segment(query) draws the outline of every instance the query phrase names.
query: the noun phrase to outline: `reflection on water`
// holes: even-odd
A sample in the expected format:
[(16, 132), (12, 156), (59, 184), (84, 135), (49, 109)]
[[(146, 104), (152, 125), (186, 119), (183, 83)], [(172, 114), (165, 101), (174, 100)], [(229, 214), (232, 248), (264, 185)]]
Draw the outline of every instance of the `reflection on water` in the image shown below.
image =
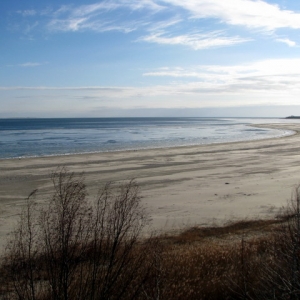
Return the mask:
[(279, 123), (285, 120), (273, 119), (232, 119), (210, 118), (110, 118), (90, 119), (0, 119), (0, 158), (9, 158), (25, 156), (42, 156), (94, 152), (113, 151), (163, 147), (195, 145), (267, 138), (285, 135), (291, 132), (271, 129), (264, 129), (249, 127), (250, 124), (265, 123)]

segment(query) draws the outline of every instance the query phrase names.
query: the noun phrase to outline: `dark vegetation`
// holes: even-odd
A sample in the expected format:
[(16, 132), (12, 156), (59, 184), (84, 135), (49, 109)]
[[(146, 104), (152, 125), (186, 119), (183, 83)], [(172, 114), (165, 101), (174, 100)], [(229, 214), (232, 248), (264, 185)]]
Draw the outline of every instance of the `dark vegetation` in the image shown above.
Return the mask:
[(277, 219), (264, 221), (243, 221), (223, 227), (201, 228), (194, 227), (176, 235), (153, 236), (143, 239), (142, 231), (147, 225), (147, 217), (141, 205), (137, 184), (133, 180), (119, 187), (109, 184), (100, 189), (97, 199), (92, 204), (88, 201), (83, 177), (69, 173), (63, 168), (52, 174), (53, 188), (53, 195), (45, 206), (35, 204), (35, 191), (28, 197), (17, 226), (10, 239), (5, 253), (2, 258), (0, 272), (0, 299), (36, 299), (40, 300), (57, 299), (238, 299), (300, 299), (300, 188), (296, 188), (293, 198)]
[(286, 117), (286, 119), (300, 119), (300, 116), (296, 116), (293, 115)]

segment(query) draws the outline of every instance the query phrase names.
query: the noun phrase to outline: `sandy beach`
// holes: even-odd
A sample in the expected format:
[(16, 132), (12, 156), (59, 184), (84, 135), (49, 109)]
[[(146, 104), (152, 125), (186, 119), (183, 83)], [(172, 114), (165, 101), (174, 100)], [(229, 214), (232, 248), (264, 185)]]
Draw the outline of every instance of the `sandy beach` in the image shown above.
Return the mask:
[(0, 175), (0, 247), (5, 243), (6, 236), (11, 230), (26, 197), (33, 189), (39, 189), (37, 201), (45, 202), (51, 190), (51, 182), (48, 176), (59, 166), (66, 166), (70, 171), (77, 172), (84, 171), (90, 199), (96, 196), (99, 186), (109, 181), (122, 181), (135, 178), (141, 187), (142, 204), (146, 207), (152, 220), (152, 227), (156, 230), (176, 230), (187, 226), (216, 224), (221, 225), (227, 222), (247, 218), (273, 218), (276, 213), (291, 197), (294, 187), (300, 183), (300, 124), (271, 124), (260, 126), (294, 130), (295, 134), (291, 136), (273, 139), (177, 148), (132, 151), (36, 158), (1, 160)]

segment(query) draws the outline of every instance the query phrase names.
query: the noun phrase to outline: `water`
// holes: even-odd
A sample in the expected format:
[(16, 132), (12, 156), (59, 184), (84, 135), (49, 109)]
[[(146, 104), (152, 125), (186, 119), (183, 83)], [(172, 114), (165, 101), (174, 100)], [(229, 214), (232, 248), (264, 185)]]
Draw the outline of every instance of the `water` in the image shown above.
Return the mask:
[(10, 158), (44, 156), (113, 151), (140, 149), (161, 148), (179, 146), (197, 145), (269, 138), (292, 134), (288, 131), (268, 129), (261, 129), (248, 126), (256, 123), (278, 123), (279, 119), (233, 119), (211, 118), (78, 118), (76, 119), (0, 119), (0, 158)]

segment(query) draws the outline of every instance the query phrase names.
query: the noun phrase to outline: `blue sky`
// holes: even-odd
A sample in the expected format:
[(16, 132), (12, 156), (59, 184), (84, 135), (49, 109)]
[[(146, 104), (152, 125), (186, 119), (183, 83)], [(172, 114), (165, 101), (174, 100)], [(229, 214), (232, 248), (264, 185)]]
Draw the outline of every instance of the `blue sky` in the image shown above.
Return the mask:
[(255, 1), (249, 0), (173, 0), (55, 1), (11, 0), (0, 2), (0, 117), (101, 117), (124, 116), (270, 116), (300, 115), (300, 0)]

